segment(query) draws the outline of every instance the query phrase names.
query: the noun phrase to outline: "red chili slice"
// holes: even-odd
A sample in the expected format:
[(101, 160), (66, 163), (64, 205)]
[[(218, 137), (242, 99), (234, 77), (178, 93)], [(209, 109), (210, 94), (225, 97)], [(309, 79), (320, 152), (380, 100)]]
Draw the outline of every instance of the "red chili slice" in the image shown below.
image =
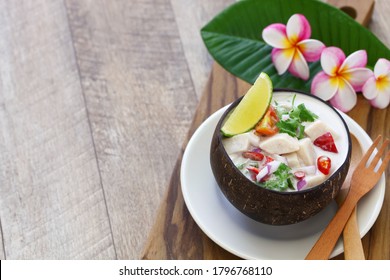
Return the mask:
[(331, 159), (329, 157), (325, 156), (320, 156), (317, 160), (317, 164), (318, 168), (323, 174), (328, 175), (330, 171), (331, 167)]
[(252, 180), (256, 181), (254, 180), (256, 180), (256, 176), (259, 172), (259, 169), (255, 167), (249, 166), (248, 165), (247, 169), (250, 173)]
[(268, 163), (273, 161), (275, 160), (271, 157), (270, 156), (266, 156), (266, 163)]
[(259, 161), (263, 160), (264, 156), (262, 153), (251, 151), (245, 151), (247, 152), (243, 152), (242, 155), (244, 158), (248, 158), (252, 160)]
[(313, 142), (315, 146), (317, 146), (326, 151), (335, 152), (333, 153), (338, 153), (338, 151), (331, 133), (329, 132), (328, 132), (324, 134), (315, 139), (315, 141)]

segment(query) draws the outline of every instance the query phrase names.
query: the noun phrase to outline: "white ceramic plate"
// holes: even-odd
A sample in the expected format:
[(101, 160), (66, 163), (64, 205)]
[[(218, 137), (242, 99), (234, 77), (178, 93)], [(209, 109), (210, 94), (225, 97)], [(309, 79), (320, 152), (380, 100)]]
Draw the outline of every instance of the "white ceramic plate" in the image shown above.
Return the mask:
[[(337, 207), (335, 203), (331, 203), (327, 208), (315, 216), (298, 224), (283, 226), (274, 226), (262, 224), (247, 217), (230, 204), (220, 190), (213, 176), (209, 160), (209, 153), (212, 136), (218, 121), (228, 106), (226, 106), (209, 117), (196, 131), (190, 140), (184, 153), (181, 168), (181, 183), (184, 199), (188, 209), (198, 226), (216, 243), (228, 251), (244, 259), (304, 259), (328, 223), (335, 214)], [(378, 216), (383, 203), (385, 190), (385, 179), (384, 174), (381, 179), (371, 192), (360, 201), (358, 207), (358, 220), (361, 237), (367, 233), (374, 223)], [(364, 151), (372, 144), (372, 140), (358, 124), (345, 114), (340, 113), (345, 120), (350, 130), (360, 141)], [(330, 257), (333, 257), (343, 252), (343, 246), (340, 239)]]

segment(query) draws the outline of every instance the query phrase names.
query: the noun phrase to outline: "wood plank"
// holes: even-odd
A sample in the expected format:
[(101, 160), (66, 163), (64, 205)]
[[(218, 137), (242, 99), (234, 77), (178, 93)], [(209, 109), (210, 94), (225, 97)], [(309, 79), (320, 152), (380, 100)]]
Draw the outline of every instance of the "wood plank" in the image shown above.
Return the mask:
[(202, 40), (200, 33), (200, 29), (218, 13), (220, 12), (229, 5), (235, 2), (234, 0), (219, 0), (215, 1), (203, 0), (199, 0), (195, 1), (191, 0), (171, 0), (171, 1), (175, 15), (175, 19), (178, 25), (183, 48), (190, 72), (192, 80), (198, 99), (200, 99), (204, 89), (204, 86), (207, 82), (212, 64), (212, 60)]
[(390, 12), (390, 2), (387, 0), (376, 0), (372, 18), (369, 24), (369, 28), (385, 45), (389, 47), (390, 45), (390, 26), (388, 23), (388, 16)]
[(375, 3), (375, 0), (327, 0), (326, 2), (338, 8), (353, 18), (358, 22), (364, 26), (367, 27), (371, 19)]
[(115, 258), (110, 226), (96, 162), (95, 153), (70, 36), (65, 8), (62, 1), (44, 1), (0, 1), (0, 180), (0, 215), (6, 259), (104, 259)]
[(197, 101), (171, 5), (170, 0), (146, 1), (85, 1), (67, 0), (66, 3), (84, 90), (93, 133), (102, 181), (106, 197), (118, 259), (131, 259), (138, 258), (154, 219), (186, 133), (191, 121)]
[(5, 260), (5, 251), (3, 241), (2, 228), (1, 223), (1, 219), (0, 221), (0, 260)]

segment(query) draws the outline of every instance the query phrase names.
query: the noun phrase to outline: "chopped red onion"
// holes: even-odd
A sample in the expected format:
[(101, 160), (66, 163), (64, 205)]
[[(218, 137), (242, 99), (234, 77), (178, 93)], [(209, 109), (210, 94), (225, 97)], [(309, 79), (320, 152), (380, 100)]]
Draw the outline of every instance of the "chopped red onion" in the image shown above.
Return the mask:
[(269, 174), (269, 170), (268, 166), (264, 166), (266, 167), (262, 168), (256, 176), (257, 183), (258, 182), (262, 181), (260, 180), (262, 179)]
[(298, 191), (302, 190), (307, 184), (306, 180), (304, 179), (301, 180), (297, 182), (297, 187)]
[(306, 175), (306, 173), (302, 171), (298, 171), (294, 172), (294, 176), (299, 180), (302, 180)]
[(269, 174), (274, 173), (278, 168), (281, 163), (282, 162), (280, 162), (276, 160), (275, 160), (273, 161), (272, 161), (268, 163), (267, 162), (267, 166), (269, 166)]

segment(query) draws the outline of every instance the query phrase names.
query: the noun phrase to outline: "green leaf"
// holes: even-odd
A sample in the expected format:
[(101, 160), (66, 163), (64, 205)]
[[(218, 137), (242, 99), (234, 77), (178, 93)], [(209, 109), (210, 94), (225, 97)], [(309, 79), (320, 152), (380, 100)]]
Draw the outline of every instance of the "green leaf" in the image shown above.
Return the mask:
[(309, 92), (312, 78), (321, 70), (320, 62), (309, 63), (310, 71), (310, 78), (307, 82), (297, 78), (288, 73), (279, 76), (271, 61), (271, 47), (265, 44), (261, 37), (262, 31), (266, 26), (277, 22), (286, 24), (291, 15), (298, 13), (305, 15), (311, 25), (312, 31), (311, 38), (320, 40), (327, 46), (336, 46), (342, 49), (348, 55), (356, 50), (365, 49), (368, 55), (368, 67), (373, 67), (379, 58), (385, 58), (390, 59), (390, 51), (377, 37), (346, 14), (338, 9), (325, 3), (314, 0), (243, 0), (235, 3), (220, 13), (201, 29), (201, 35), (208, 50), (215, 60), (228, 71), (234, 75), (252, 84), (261, 72), (266, 72), (271, 78), (275, 88), (290, 88)]
[(312, 122), (319, 117), (305, 107), (307, 106), (305, 106), (303, 103), (299, 105), (297, 106), (299, 107), (295, 107), (290, 114), (290, 117), (298, 119), (301, 122)]
[(299, 122), (295, 119), (288, 119), (286, 120), (280, 120), (280, 121), (276, 123), (276, 125), (279, 129), (279, 132), (282, 133), (286, 133), (293, 137), (296, 137), (297, 132), (299, 124)]
[(260, 183), (261, 186), (268, 189), (274, 189), (283, 191), (290, 187), (291, 183), (291, 178), (292, 176), (290, 167), (283, 163), (281, 163), (278, 168), (272, 175), (268, 180), (263, 183)]
[[(300, 139), (304, 138), (304, 132), (305, 126), (301, 123), (306, 122), (312, 122), (319, 117), (318, 116), (306, 108), (306, 107), (303, 103), (295, 107), (292, 105), (293, 107), (288, 113), (288, 118), (284, 120), (282, 115), (284, 113), (278, 111), (280, 107), (276, 107), (276, 111), (278, 112), (279, 120), (276, 125), (279, 129), (279, 133), (286, 133), (293, 137)], [(292, 102), (294, 105), (295, 96)]]

